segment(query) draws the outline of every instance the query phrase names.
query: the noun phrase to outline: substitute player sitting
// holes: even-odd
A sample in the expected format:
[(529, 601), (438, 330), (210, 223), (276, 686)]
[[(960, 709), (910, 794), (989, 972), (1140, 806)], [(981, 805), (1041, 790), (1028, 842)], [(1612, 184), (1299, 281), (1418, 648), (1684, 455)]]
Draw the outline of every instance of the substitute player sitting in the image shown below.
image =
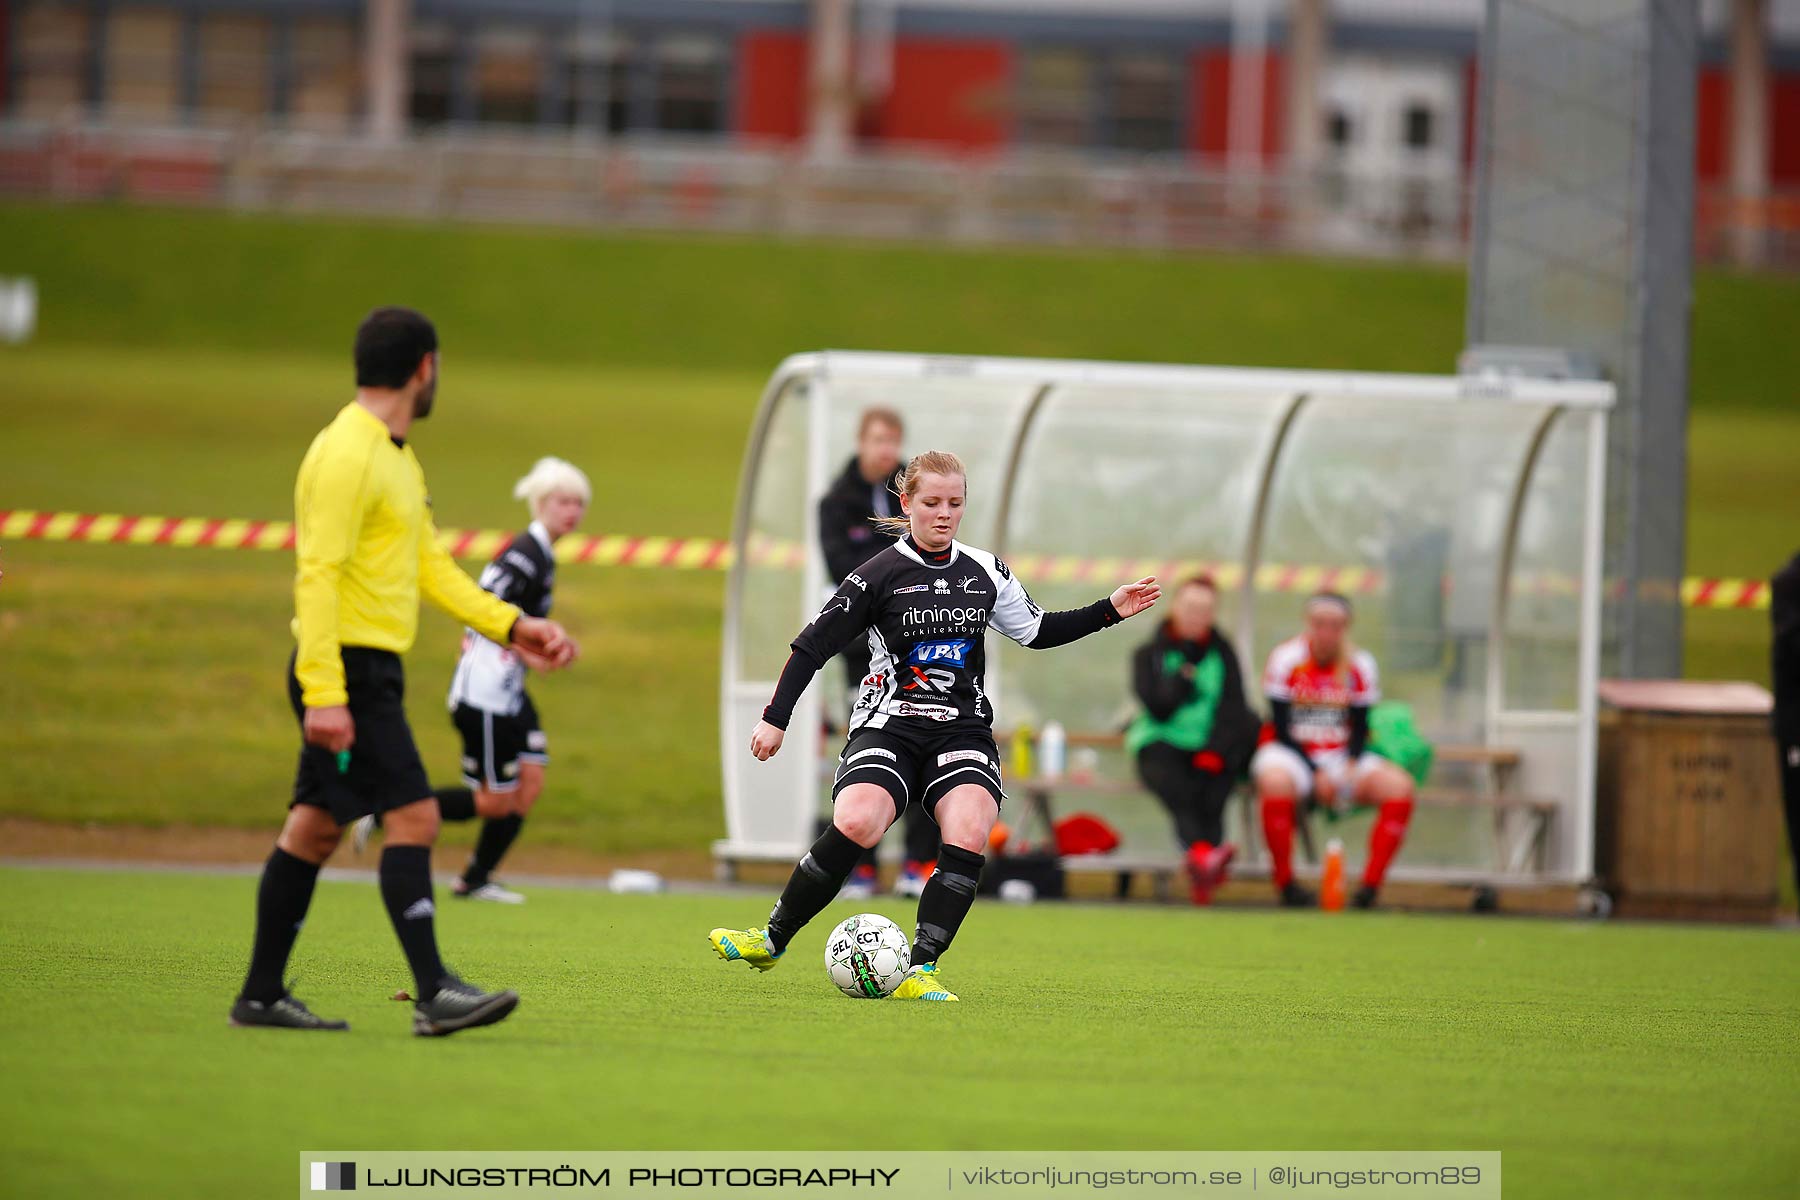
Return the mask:
[(1291, 864), (1293, 833), (1299, 805), (1307, 801), (1345, 812), (1354, 806), (1378, 808), (1361, 885), (1352, 902), (1359, 908), (1372, 907), (1387, 869), (1402, 844), (1413, 807), (1413, 780), (1396, 765), (1369, 751), (1369, 711), (1380, 700), (1378, 672), (1373, 657), (1348, 641), (1353, 611), (1347, 597), (1323, 591), (1306, 601), (1304, 632), (1272, 649), (1263, 677), (1271, 718), (1251, 765), (1266, 840), (1273, 862), (1273, 881), (1285, 906), (1306, 907), (1316, 902), (1313, 893), (1294, 881)]
[(1083, 609), (1045, 613), (995, 555), (957, 542), (967, 489), (964, 465), (954, 454), (934, 450), (911, 459), (900, 487), (906, 535), (849, 574), (815, 619), (795, 638), (772, 699), (751, 737), (750, 751), (761, 761), (779, 752), (794, 706), (817, 673), (853, 637), (867, 638), (872, 657), (833, 784), (833, 821), (795, 868), (764, 929), (714, 929), (709, 937), (717, 955), (765, 970), (775, 967), (799, 931), (834, 899), (866, 847), (874, 846), (914, 798), (939, 827), (942, 843), (938, 866), (921, 891), (909, 973), (893, 996), (903, 999), (956, 1001), (937, 976), (937, 966), (972, 904), (1003, 794), (990, 703), (984, 689), (986, 632), (991, 628), (1034, 650), (1067, 644), (1150, 608), (1160, 593), (1154, 577), (1135, 581)]
[[(525, 686), (527, 670), (552, 671), (564, 664), (516, 645), (501, 645), (470, 626), (464, 632), (460, 657), (448, 694), (448, 708), (462, 741), (462, 785), (434, 789), (442, 820), (460, 823), (482, 817), (483, 827), (464, 873), (453, 883), (455, 897), (521, 905), (525, 897), (491, 878), (543, 789), (549, 749), (535, 705)], [(478, 583), (486, 591), (533, 617), (548, 618), (555, 580), (554, 543), (577, 528), (592, 498), (588, 477), (571, 463), (554, 456), (541, 458), (513, 488), (514, 499), (526, 501), (533, 519), (528, 528), (510, 541), (483, 570)], [(377, 819), (373, 815), (357, 822), (356, 847), (360, 851)]]

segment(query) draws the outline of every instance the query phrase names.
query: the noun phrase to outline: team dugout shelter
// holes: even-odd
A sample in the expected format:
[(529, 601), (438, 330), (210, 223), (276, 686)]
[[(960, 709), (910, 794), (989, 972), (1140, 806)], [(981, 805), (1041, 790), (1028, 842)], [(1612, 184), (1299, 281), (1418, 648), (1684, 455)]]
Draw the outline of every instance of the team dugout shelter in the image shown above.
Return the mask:
[[(797, 632), (813, 617), (830, 586), (819, 549), (816, 503), (853, 451), (860, 412), (877, 404), (904, 414), (906, 453), (951, 449), (968, 464), (968, 499), (960, 541), (999, 553), (1044, 608), (1074, 608), (1148, 573), (1170, 584), (1204, 570), (1219, 584), (1219, 627), (1238, 647), (1255, 709), (1262, 663), (1273, 645), (1298, 631), (1305, 596), (1323, 587), (1346, 593), (1356, 607), (1352, 638), (1378, 659), (1384, 699), (1407, 704), (1438, 753), (1393, 879), (1475, 885), (1589, 884), (1593, 876), (1606, 421), (1615, 396), (1609, 382), (1537, 380), (1492, 374), (1439, 376), (830, 351), (792, 355), (769, 378), (752, 426), (738, 487), (723, 633), (720, 730), (726, 834), (713, 848), (724, 875), (746, 861), (793, 861), (814, 839), (839, 745), (825, 740), (822, 716), (841, 727), (839, 667), (829, 666), (796, 709), (781, 755), (759, 764), (746, 748)], [(1176, 867), (1177, 857), (1163, 809), (1138, 787), (1118, 735), (1132, 714), (1129, 655), (1152, 631), (1153, 614), (1052, 652), (1033, 652), (991, 633), (989, 686), (999, 739), (1057, 721), (1069, 732), (1072, 771), (1054, 784), (1059, 809), (1098, 812), (1124, 833), (1117, 854), (1071, 868)], [(1267, 869), (1249, 804), (1234, 806), (1228, 833), (1241, 847), (1236, 875)], [(1047, 800), (1046, 781), (1009, 778), (1006, 821)]]

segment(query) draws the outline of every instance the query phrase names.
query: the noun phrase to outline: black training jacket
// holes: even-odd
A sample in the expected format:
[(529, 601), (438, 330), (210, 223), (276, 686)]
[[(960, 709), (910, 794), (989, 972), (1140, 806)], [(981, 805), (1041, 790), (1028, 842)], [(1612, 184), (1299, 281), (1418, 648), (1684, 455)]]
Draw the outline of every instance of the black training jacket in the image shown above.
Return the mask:
[[(872, 484), (863, 479), (858, 459), (853, 458), (818, 503), (818, 514), (821, 546), (829, 579), (835, 586), (893, 538), (872, 523), (876, 515), (898, 516), (902, 512), (898, 495), (893, 491), (891, 480)], [(881, 511), (877, 511), (877, 501), (886, 501)]]

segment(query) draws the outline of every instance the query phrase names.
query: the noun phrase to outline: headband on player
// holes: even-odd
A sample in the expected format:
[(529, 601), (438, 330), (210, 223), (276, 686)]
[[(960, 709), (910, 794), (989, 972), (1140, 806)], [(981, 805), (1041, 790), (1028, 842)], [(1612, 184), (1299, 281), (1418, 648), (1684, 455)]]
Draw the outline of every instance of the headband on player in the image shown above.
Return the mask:
[(1329, 609), (1340, 613), (1347, 621), (1352, 615), (1352, 607), (1348, 598), (1340, 593), (1323, 591), (1310, 596), (1305, 606), (1308, 613)]

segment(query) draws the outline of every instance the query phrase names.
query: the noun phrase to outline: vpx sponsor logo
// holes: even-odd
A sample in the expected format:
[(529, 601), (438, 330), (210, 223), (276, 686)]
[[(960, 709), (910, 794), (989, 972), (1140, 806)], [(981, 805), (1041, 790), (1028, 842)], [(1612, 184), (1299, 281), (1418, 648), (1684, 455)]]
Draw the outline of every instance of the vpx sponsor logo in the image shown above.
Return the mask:
[(976, 606), (948, 606), (932, 608), (908, 607), (902, 615), (903, 628), (922, 628), (947, 625), (979, 624), (986, 621), (987, 609)]
[(957, 667), (966, 666), (968, 653), (972, 648), (972, 641), (965, 639), (921, 642), (913, 647), (907, 658), (907, 662), (924, 665), (944, 663)]

